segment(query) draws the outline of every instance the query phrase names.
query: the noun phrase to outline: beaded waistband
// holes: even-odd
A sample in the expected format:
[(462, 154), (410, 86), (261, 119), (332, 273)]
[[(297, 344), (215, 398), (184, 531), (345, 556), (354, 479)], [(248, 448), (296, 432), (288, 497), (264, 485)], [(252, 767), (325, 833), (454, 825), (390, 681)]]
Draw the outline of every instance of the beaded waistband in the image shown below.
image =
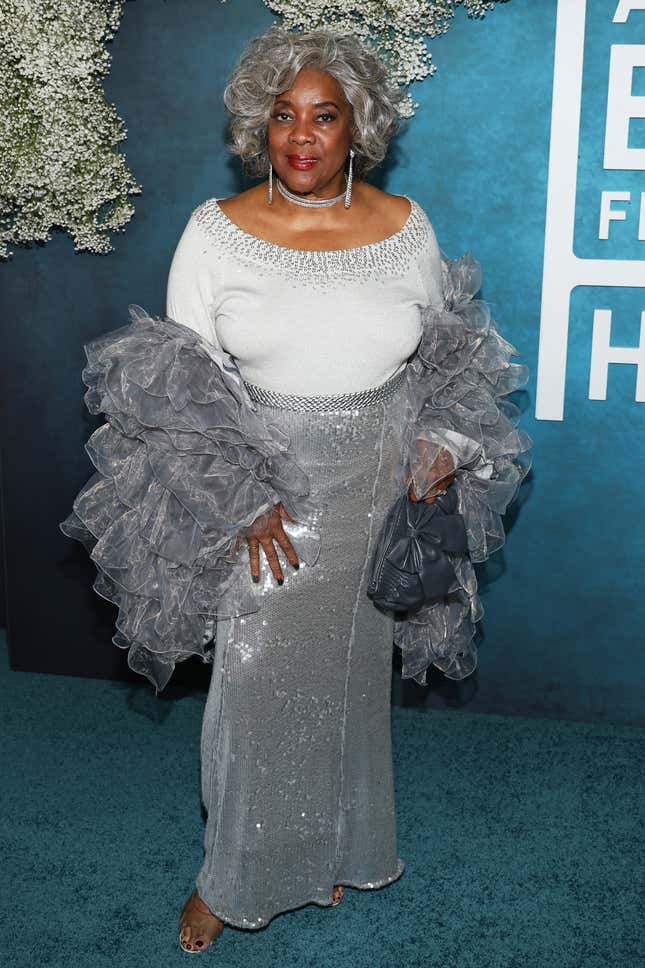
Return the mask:
[(301, 411), (329, 411), (339, 409), (360, 409), (388, 399), (403, 383), (406, 373), (406, 366), (403, 369), (380, 385), (362, 390), (338, 394), (320, 395), (303, 395), (278, 392), (243, 381), (251, 400), (273, 407)]

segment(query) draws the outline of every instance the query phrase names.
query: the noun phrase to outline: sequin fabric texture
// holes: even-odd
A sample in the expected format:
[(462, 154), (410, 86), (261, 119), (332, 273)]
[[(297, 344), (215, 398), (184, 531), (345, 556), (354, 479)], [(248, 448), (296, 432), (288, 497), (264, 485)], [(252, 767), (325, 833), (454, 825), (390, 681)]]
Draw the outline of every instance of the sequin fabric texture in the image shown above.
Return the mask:
[(256, 614), (218, 621), (211, 683), (204, 714), (201, 743), (203, 800), (208, 812), (204, 862), (196, 881), (200, 895), (221, 920), (240, 927), (262, 928), (278, 913), (310, 902), (331, 905), (334, 884), (374, 889), (394, 881), (406, 867), (398, 856), (392, 769), (390, 705), (393, 620), (375, 608), (366, 594), (370, 562), (380, 526), (402, 483), (400, 476), (401, 421), (405, 392), (403, 383), (386, 400), (351, 409), (304, 413), (257, 403), (263, 417), (289, 434), (293, 454), (312, 482), (311, 496), (321, 510), (322, 551), (314, 567), (293, 570), (280, 550), (285, 585), (279, 588), (264, 561), (262, 574), (264, 605)]

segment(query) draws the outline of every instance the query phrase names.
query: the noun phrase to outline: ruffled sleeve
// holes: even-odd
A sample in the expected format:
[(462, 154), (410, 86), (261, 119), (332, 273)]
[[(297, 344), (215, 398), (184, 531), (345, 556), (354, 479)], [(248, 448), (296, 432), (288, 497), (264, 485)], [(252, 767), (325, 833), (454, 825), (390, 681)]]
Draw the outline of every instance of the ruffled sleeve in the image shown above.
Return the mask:
[(176, 663), (194, 655), (213, 661), (207, 628), (218, 617), (256, 612), (268, 590), (251, 582), (248, 561), (240, 554), (246, 527), (280, 501), (296, 522), (288, 533), (301, 560), (314, 565), (318, 555), (317, 510), (309, 500), (309, 479), (289, 454), (289, 439), (275, 426), (267, 427), (253, 408), (232, 358), (193, 329), (173, 319), (149, 316), (140, 306), (130, 305), (130, 324), (104, 334), (85, 345), (87, 363), (81, 375), (88, 388), (84, 399), (91, 414), (105, 414), (106, 421), (90, 436), (85, 449), (97, 470), (75, 498), (72, 513), (58, 526), (64, 534), (84, 543), (98, 570), (93, 590), (119, 607), (113, 644), (128, 650), (128, 665), (153, 683), (157, 692), (166, 686)]
[[(519, 409), (507, 396), (528, 382), (528, 366), (510, 361), (518, 351), (502, 337), (485, 301), (475, 298), (481, 287), (481, 267), (470, 251), (453, 262), (441, 253), (436, 265), (441, 271), (441, 300), (433, 299), (423, 311), (421, 341), (407, 369), (408, 388), (404, 459), (413, 476), (416, 494), (421, 498), (445, 471), (445, 457), (455, 474), (454, 484), (468, 537), (469, 556), (451, 556), (460, 586), (455, 593), (426, 605), (409, 617), (395, 621), (395, 642), (402, 651), (402, 675), (425, 685), (427, 669), (433, 664), (449, 678), (462, 679), (474, 672), (478, 661), (474, 627), (483, 615), (473, 563), (482, 562), (506, 542), (502, 517), (529, 469), (532, 440), (519, 426)], [(432, 467), (442, 468), (433, 477)]]

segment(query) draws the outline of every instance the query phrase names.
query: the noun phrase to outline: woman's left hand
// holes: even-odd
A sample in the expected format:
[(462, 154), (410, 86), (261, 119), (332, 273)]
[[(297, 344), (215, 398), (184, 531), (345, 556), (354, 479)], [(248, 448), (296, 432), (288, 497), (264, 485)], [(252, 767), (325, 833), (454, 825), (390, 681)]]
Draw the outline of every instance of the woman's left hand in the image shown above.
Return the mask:
[[(440, 492), (444, 491), (454, 482), (455, 476), (455, 469), (451, 454), (447, 450), (442, 450), (436, 458), (430, 468), (429, 477), (434, 482), (425, 498), (421, 499), (426, 503), (433, 503)], [(414, 484), (411, 484), (409, 491), (410, 499), (416, 502), (419, 500), (414, 490)], [(413, 474), (409, 474), (406, 479), (406, 485), (410, 482)]]

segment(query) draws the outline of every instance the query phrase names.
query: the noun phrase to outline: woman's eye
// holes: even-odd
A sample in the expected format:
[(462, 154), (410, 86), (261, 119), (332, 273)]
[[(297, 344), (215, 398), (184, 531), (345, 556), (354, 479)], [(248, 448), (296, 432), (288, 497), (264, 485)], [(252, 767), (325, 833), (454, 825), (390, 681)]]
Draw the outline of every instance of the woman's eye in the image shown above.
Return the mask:
[[(330, 112), (326, 112), (317, 116), (317, 120), (321, 120), (326, 123), (332, 121), (336, 119), (336, 115)], [(279, 120), (285, 119), (286, 120), (291, 120), (290, 116), (285, 112), (278, 112), (272, 115), (273, 118)]]

